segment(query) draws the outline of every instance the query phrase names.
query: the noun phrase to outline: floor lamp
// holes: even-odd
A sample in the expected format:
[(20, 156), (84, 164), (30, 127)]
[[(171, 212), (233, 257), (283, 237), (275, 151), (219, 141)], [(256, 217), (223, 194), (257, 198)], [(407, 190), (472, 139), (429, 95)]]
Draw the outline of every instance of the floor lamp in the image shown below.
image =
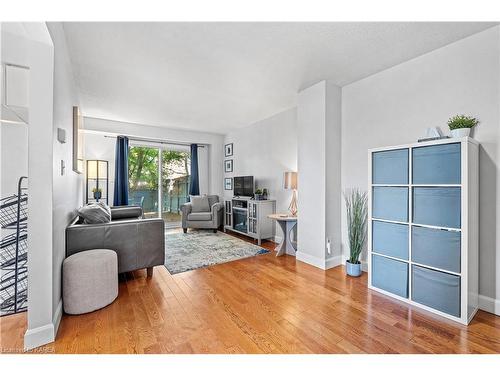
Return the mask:
[(291, 202), (289, 208), (289, 210), (292, 216), (297, 216), (297, 197), (296, 193), (297, 189), (297, 172), (285, 172), (284, 175), (284, 189), (290, 190), (289, 189), (293, 190), (293, 193)]

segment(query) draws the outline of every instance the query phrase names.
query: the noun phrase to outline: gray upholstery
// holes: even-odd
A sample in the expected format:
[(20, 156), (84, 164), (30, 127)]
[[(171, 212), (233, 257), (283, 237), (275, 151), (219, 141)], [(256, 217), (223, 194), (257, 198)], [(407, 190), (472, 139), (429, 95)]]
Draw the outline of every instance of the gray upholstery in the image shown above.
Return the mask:
[(143, 215), (143, 211), (141, 207), (139, 206), (114, 206), (116, 207), (112, 207), (111, 214), (111, 218), (112, 220), (116, 220), (136, 218), (141, 218)]
[(208, 212), (198, 213), (192, 212), (192, 203), (187, 203), (181, 206), (182, 224), (183, 229), (192, 228), (209, 229), (213, 229), (215, 230), (221, 226), (223, 222), (223, 203), (219, 202), (219, 197), (216, 195), (207, 195), (210, 207), (210, 211)]
[[(142, 210), (139, 206), (140, 213), (136, 209), (126, 209), (122, 207), (111, 208), (113, 218), (119, 217), (119, 221), (113, 219), (110, 223), (100, 224), (82, 224), (78, 218), (66, 228), (66, 257), (86, 250), (102, 248), (114, 250), (118, 257), (118, 272), (121, 273), (164, 264), (165, 254), (164, 221), (160, 219), (141, 219)], [(132, 218), (127, 217), (126, 212), (132, 216)], [(139, 213), (139, 218), (135, 217)]]
[(192, 212), (198, 213), (201, 212), (208, 212), (210, 211), (210, 207), (208, 198), (205, 196), (190, 196), (190, 199)]
[(208, 221), (212, 220), (212, 216), (211, 212), (193, 212), (188, 215), (188, 220), (191, 221)]
[(68, 314), (81, 314), (91, 312), (99, 309), (108, 305), (114, 301), (118, 295), (118, 265), (116, 252), (108, 249), (96, 249), (75, 254), (65, 259), (63, 263), (63, 301), (64, 311)]
[(101, 202), (94, 202), (96, 203), (91, 203), (81, 207), (78, 211), (79, 216), (84, 219), (84, 223), (88, 224), (103, 223), (109, 223), (111, 220), (111, 212), (109, 206)]

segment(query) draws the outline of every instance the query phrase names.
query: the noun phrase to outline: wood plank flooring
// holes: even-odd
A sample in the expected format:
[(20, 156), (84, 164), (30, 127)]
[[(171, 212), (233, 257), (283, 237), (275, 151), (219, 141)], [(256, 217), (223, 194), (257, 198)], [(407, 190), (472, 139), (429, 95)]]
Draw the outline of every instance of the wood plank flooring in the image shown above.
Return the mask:
[[(145, 270), (122, 275), (119, 287), (119, 296), (113, 304), (93, 313), (77, 316), (63, 315), (56, 342), (41, 348), (40, 352), (71, 353), (500, 353), (500, 317), (480, 311), (468, 327), (441, 318), (414, 307), (409, 306), (367, 289), (367, 274), (359, 278), (346, 277), (344, 267), (339, 267), (324, 271), (297, 261), (291, 256), (275, 257), (276, 252), (170, 276), (165, 267), (156, 267), (153, 278), (147, 279)], [(21, 314), (0, 319), (1, 333), (0, 352), (13, 352), (22, 348), (23, 336), (26, 329), (26, 317)], [(264, 242), (263, 247), (273, 250), (276, 245), (271, 242)]]

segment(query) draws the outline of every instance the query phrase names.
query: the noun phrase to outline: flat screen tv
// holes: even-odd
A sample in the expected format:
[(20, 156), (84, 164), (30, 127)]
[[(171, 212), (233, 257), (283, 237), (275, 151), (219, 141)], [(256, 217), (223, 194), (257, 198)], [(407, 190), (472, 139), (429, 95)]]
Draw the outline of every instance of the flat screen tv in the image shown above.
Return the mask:
[(246, 196), (250, 197), (253, 196), (254, 192), (254, 180), (253, 176), (241, 176), (239, 177), (234, 177), (233, 184), (233, 192), (234, 196), (243, 197), (241, 196)]

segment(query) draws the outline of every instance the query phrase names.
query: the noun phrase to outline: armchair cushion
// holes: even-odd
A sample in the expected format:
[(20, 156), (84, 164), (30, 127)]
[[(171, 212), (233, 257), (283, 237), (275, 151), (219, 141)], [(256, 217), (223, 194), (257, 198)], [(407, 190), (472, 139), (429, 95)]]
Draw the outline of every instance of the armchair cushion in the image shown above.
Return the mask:
[(212, 213), (208, 212), (195, 212), (188, 214), (188, 220), (193, 221), (211, 221), (212, 219)]
[(210, 208), (209, 201), (207, 196), (190, 196), (190, 198), (192, 206), (192, 211), (193, 213), (200, 212), (210, 212)]

